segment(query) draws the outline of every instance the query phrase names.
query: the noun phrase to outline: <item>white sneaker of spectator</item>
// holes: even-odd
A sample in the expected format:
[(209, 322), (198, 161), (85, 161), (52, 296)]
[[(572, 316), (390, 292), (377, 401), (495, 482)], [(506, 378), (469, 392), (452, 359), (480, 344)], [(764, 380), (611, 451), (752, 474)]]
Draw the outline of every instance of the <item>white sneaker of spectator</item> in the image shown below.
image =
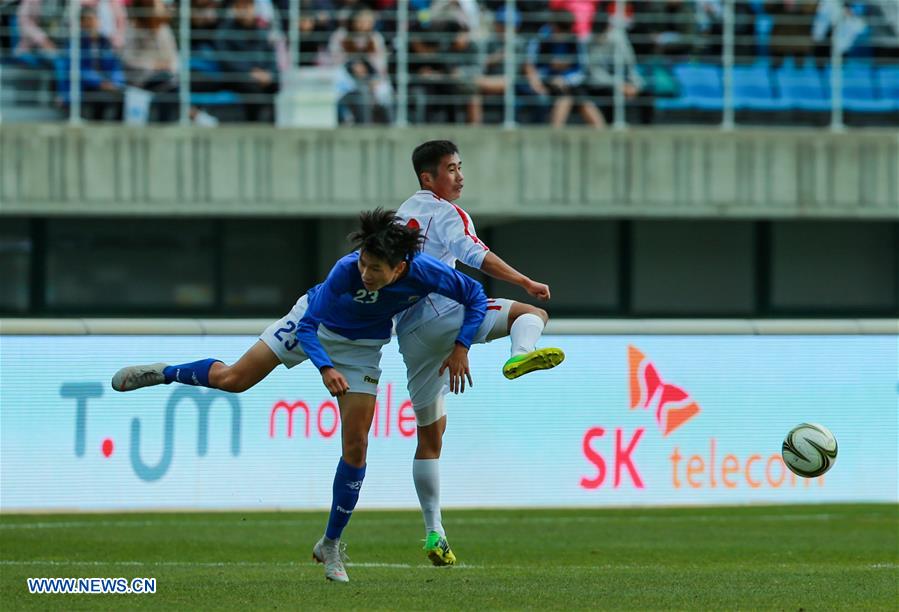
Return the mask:
[(196, 112), (193, 118), (193, 123), (198, 126), (205, 127), (215, 127), (219, 125), (219, 120), (214, 116), (202, 110)]

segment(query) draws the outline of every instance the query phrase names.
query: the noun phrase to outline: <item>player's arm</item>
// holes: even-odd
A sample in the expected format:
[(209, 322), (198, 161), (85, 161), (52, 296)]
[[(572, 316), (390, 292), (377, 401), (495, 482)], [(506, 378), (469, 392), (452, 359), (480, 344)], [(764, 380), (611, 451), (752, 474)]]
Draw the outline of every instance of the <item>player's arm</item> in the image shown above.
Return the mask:
[(319, 371), (322, 377), (323, 383), (332, 396), (339, 397), (346, 393), (349, 389), (348, 383), (341, 373), (334, 367), (327, 352), (319, 341), (317, 333), (323, 315), (348, 285), (348, 277), (349, 271), (342, 260), (332, 269), (327, 278), (316, 293), (309, 300), (305, 314), (298, 323), (296, 335), (303, 350)]
[(452, 351), (442, 364), (439, 371), (440, 376), (448, 368), (450, 375), (450, 390), (455, 393), (464, 392), (466, 378), (470, 387), (472, 383), (468, 359), (468, 351), (479, 328), (485, 318), (487, 302), (487, 298), (480, 283), (436, 260), (430, 260), (424, 268), (426, 274), (425, 279), (428, 291), (440, 294), (450, 298), (465, 306), (464, 317)]
[(522, 287), (527, 293), (541, 300), (549, 300), (551, 296), (548, 285), (533, 280), (520, 272), (503, 260), (493, 252), (488, 252), (485, 257), (480, 268), (484, 273), (494, 278), (508, 282)]
[(534, 281), (507, 263), (487, 247), (477, 236), (473, 221), (460, 210), (454, 206), (447, 209), (432, 229), (454, 257), (472, 268), (479, 269), (489, 276), (522, 287), (527, 293), (541, 300), (550, 300), (550, 290), (547, 284)]

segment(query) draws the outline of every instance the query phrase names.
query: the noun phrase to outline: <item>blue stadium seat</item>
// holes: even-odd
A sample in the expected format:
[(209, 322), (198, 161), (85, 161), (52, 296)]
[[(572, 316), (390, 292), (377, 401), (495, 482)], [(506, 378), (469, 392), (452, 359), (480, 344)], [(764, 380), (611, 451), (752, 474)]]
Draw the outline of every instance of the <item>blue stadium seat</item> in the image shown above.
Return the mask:
[(829, 111), (831, 106), (829, 90), (825, 85), (820, 73), (813, 65), (808, 64), (802, 68), (797, 68), (790, 62), (785, 62), (781, 68), (775, 71), (775, 81), (781, 97), (788, 109), (810, 111)]
[[(873, 74), (870, 64), (852, 62), (843, 66), (842, 75), (842, 103), (844, 108), (849, 111), (863, 113), (881, 113), (888, 112), (894, 108), (894, 102), (880, 95)], [(830, 91), (831, 68), (827, 67), (823, 72), (822, 77), (825, 83), (825, 90)]]
[(219, 75), (221, 71), (219, 64), (214, 58), (203, 55), (192, 55), (190, 58), (190, 67), (191, 71)]
[(706, 64), (680, 64), (673, 67), (673, 73), (680, 86), (680, 97), (672, 99), (661, 99), (657, 101), (657, 108), (668, 110), (679, 109), (690, 109), (710, 111), (721, 111), (723, 103), (723, 94), (720, 67)]
[(784, 110), (788, 107), (784, 100), (776, 96), (772, 84), (767, 62), (759, 62), (750, 66), (735, 66), (733, 72), (733, 89), (734, 109), (739, 110), (750, 110), (771, 112)]
[[(213, 89), (217, 83), (224, 81), (223, 71), (213, 48), (206, 46), (201, 46), (191, 55), (190, 64), (191, 71), (196, 74), (195, 81), (203, 80), (204, 89)], [(192, 104), (203, 107), (237, 105), (241, 103), (241, 98), (239, 94), (233, 91), (224, 89), (220, 90), (192, 92), (190, 98)]]
[(892, 65), (890, 66), (884, 66), (877, 70), (877, 78), (879, 82), (879, 89), (882, 99), (891, 103), (891, 109), (899, 113), (899, 65)]
[(190, 99), (192, 104), (200, 106), (223, 106), (240, 104), (241, 100), (239, 94), (235, 92), (226, 90), (210, 92), (191, 93)]

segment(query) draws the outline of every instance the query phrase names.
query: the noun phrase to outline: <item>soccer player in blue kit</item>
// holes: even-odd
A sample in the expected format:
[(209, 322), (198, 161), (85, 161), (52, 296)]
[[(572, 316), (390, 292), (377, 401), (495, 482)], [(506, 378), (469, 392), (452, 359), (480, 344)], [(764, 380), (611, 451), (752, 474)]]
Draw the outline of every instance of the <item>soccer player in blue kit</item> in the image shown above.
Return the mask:
[(267, 328), (252, 348), (230, 367), (216, 358), (170, 366), (163, 363), (124, 367), (113, 376), (112, 387), (118, 391), (129, 391), (148, 386), (175, 382), (237, 392), (245, 391), (264, 379), (280, 362), (289, 368), (308, 359), (314, 363), (331, 395), (337, 397), (341, 417), (342, 453), (333, 483), (332, 507), (325, 533), (313, 548), (313, 559), (324, 564), (326, 579), (348, 583), (340, 538), (358, 500), (365, 473), (368, 434), (373, 420), (382, 346), (390, 340), (394, 316), (434, 292), (464, 306), (464, 315), (453, 346), (439, 367), (449, 371), (452, 386), (461, 386), (465, 377), (471, 380), (467, 353), (485, 317), (487, 300), (481, 284), (420, 251), (422, 238), (420, 230), (398, 223), (394, 212), (378, 209), (360, 214), (361, 229), (350, 236), (357, 250), (339, 259), (325, 280), (299, 299), (289, 314)]

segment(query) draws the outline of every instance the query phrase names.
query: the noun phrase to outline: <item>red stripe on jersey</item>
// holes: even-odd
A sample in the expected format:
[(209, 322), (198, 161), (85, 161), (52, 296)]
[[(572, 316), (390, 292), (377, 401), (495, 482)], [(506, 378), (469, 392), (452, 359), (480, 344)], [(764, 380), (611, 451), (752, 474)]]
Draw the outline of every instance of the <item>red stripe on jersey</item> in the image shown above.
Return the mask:
[(503, 306), (499, 305), (493, 305), (491, 306), (487, 306), (486, 310), (501, 310)]
[(480, 245), (485, 250), (489, 250), (487, 246), (483, 242), (470, 232), (468, 218), (465, 212), (461, 208), (454, 204), (450, 202), (450, 203), (455, 209), (461, 218), (463, 222), (464, 228), (464, 233), (476, 243)]

